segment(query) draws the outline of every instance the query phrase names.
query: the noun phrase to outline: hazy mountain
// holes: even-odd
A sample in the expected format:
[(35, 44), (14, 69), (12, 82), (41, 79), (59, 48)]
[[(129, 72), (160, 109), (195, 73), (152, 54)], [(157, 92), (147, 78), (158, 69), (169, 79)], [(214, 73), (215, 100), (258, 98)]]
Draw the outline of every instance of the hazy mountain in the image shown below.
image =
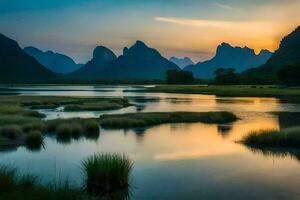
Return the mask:
[(267, 62), (263, 65), (257, 68), (251, 69), (244, 72), (243, 72), (241, 76), (246, 79), (253, 81), (256, 81), (264, 83), (272, 82), (276, 81), (277, 77), (277, 73), (280, 69), (286, 65), (298, 63), (300, 62), (300, 27), (298, 27), (291, 33), (283, 38), (280, 44), (279, 49), (275, 51), (275, 52)]
[(263, 64), (271, 57), (272, 53), (267, 50), (262, 50), (257, 56), (254, 51), (254, 50), (247, 47), (242, 48), (240, 47), (234, 47), (227, 43), (223, 43), (217, 47), (216, 55), (210, 60), (202, 62), (200, 62), (195, 65), (188, 66), (183, 69), (185, 70), (193, 72), (195, 77), (202, 78), (213, 78), (215, 70), (222, 67), (225, 68), (234, 68), (237, 72), (241, 72), (247, 69), (259, 66)]
[(180, 69), (177, 65), (169, 61), (165, 58), (156, 50), (147, 46), (141, 41), (137, 41), (133, 46), (129, 48), (125, 47), (123, 51), (123, 55), (116, 58), (112, 51), (104, 47), (98, 47), (95, 49), (93, 59), (82, 68), (71, 74), (86, 79), (86, 78), (101, 79), (164, 79), (166, 75), (166, 71), (170, 69)]
[(55, 74), (50, 71), (43, 66), (37, 61), (22, 50), (19, 46), (17, 42), (1, 34), (0, 35), (0, 83), (44, 83), (52, 80), (55, 78)]
[(105, 70), (111, 62), (112, 62), (117, 59), (117, 56), (109, 49), (103, 46), (98, 46), (94, 49), (93, 53), (93, 57), (92, 60), (88, 62), (88, 63), (81, 68), (71, 74), (71, 76), (81, 79), (97, 79), (104, 76)]
[(168, 60), (174, 63), (182, 69), (187, 66), (192, 65), (194, 65), (193, 61), (189, 58), (188, 57), (182, 58), (172, 57)]
[(70, 73), (80, 68), (83, 65), (77, 64), (71, 59), (71, 58), (67, 56), (62, 54), (49, 51), (44, 52), (34, 47), (25, 47), (24, 50), (26, 53), (33, 57), (41, 64), (53, 72), (65, 74)]

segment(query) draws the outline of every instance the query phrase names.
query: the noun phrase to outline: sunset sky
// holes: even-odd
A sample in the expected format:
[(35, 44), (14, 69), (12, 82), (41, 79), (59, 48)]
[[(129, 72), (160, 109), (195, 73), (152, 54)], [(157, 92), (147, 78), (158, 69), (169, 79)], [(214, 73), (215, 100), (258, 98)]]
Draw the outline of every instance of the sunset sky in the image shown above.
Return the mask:
[(174, 55), (180, 57), (189, 56), (195, 61), (207, 59), (213, 55), (218, 44), (222, 42), (228, 42), (235, 46), (247, 46), (254, 48), (258, 53), (260, 49), (276, 50), (281, 38), (300, 24), (300, 0), (153, 0), (149, 1), (135, 0), (0, 0), (0, 32), (18, 41), (22, 47), (30, 45), (37, 47), (43, 50), (52, 50), (67, 54), (79, 62), (85, 62), (91, 58), (93, 48), (97, 45), (103, 45), (109, 47), (118, 55), (122, 52), (123, 47), (132, 45), (137, 40), (141, 40), (160, 51), (164, 56), (169, 57)]

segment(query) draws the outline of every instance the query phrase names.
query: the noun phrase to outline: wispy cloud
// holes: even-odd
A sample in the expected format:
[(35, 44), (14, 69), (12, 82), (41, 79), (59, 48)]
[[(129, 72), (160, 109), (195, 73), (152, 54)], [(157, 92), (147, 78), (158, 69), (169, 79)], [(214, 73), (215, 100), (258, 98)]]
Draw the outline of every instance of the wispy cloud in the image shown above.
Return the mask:
[(234, 10), (235, 8), (231, 6), (219, 3), (212, 3), (211, 5), (215, 7), (221, 8), (227, 10)]
[(162, 22), (175, 24), (179, 25), (190, 26), (207, 27), (224, 28), (228, 27), (244, 25), (252, 23), (261, 23), (259, 22), (241, 22), (229, 21), (215, 20), (197, 19), (180, 18), (166, 17), (154, 17), (154, 20)]

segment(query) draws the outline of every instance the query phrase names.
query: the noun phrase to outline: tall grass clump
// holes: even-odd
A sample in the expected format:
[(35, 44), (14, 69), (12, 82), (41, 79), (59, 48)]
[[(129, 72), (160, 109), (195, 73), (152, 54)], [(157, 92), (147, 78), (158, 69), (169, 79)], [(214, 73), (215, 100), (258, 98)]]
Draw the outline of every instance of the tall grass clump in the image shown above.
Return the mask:
[(98, 139), (100, 132), (99, 127), (99, 123), (96, 121), (93, 120), (89, 120), (85, 122), (84, 121), (84, 125), (83, 123), (85, 137), (91, 139)]
[(25, 141), (26, 147), (31, 150), (37, 150), (41, 149), (41, 148), (43, 144), (44, 138), (41, 132), (37, 130), (34, 130), (30, 132), (26, 135)]
[(1, 136), (2, 136), (9, 139), (15, 139), (20, 135), (22, 134), (22, 128), (20, 126), (16, 125), (6, 125), (8, 126), (4, 126), (0, 128), (0, 132)]
[(56, 131), (56, 135), (57, 141), (61, 142), (62, 143), (69, 143), (71, 142), (72, 134), (72, 128), (70, 124), (64, 123), (62, 124), (61, 124), (57, 127)]
[(251, 132), (243, 138), (241, 142), (245, 144), (246, 145), (253, 147), (270, 148), (300, 148), (300, 127), (293, 127), (295, 128), (291, 128), (284, 130), (280, 131), (276, 130), (265, 130), (255, 131)]
[(133, 163), (128, 157), (124, 155), (114, 154), (96, 154), (83, 161), (82, 165), (85, 173), (86, 179), (86, 188), (89, 193), (95, 195), (103, 195), (112, 193), (116, 191), (128, 190), (129, 184), (129, 180), (131, 172), (133, 168)]

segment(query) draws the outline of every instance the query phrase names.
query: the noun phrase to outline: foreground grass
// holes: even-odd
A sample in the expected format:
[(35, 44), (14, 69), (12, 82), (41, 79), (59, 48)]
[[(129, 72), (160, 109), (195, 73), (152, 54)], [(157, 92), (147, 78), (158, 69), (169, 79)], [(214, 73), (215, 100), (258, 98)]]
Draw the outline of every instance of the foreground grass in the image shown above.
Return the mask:
[(195, 85), (159, 85), (152, 88), (147, 88), (146, 92), (159, 92), (174, 93), (197, 94), (205, 94), (221, 96), (232, 97), (280, 97), (284, 98), (290, 97), (294, 100), (300, 100), (300, 88), (295, 88), (275, 86), (266, 86), (244, 85), (224, 86), (218, 85), (220, 86), (214, 85), (205, 86)]
[(133, 166), (133, 162), (127, 157), (123, 155), (113, 154), (97, 154), (83, 161), (84, 178), (85, 184), (77, 188), (70, 186), (69, 182), (67, 181), (46, 185), (42, 185), (37, 177), (29, 175), (18, 176), (17, 170), (6, 167), (0, 167), (0, 199), (6, 200), (10, 199), (17, 200), (89, 200), (103, 199), (101, 200), (110, 199), (112, 200), (117, 199), (128, 199), (129, 181), (130, 176)]
[(264, 148), (300, 148), (300, 127), (293, 127), (295, 128), (290, 128), (282, 131), (272, 130), (267, 130), (255, 131), (250, 133), (246, 136), (243, 138), (241, 142), (246, 145), (251, 147)]
[(107, 128), (127, 128), (144, 127), (162, 124), (167, 123), (189, 123), (193, 122), (212, 123), (228, 123), (236, 121), (238, 119), (237, 116), (229, 112), (171, 112), (167, 112), (163, 113), (132, 113), (128, 114), (110, 115), (102, 115), (100, 118), (100, 123), (102, 127)]
[(111, 193), (116, 190), (121, 191), (128, 191), (129, 185), (129, 178), (133, 168), (133, 163), (128, 157), (124, 155), (112, 154), (96, 154), (83, 161), (82, 165), (86, 175), (86, 187), (89, 193), (96, 195), (102, 195), (107, 193)]

